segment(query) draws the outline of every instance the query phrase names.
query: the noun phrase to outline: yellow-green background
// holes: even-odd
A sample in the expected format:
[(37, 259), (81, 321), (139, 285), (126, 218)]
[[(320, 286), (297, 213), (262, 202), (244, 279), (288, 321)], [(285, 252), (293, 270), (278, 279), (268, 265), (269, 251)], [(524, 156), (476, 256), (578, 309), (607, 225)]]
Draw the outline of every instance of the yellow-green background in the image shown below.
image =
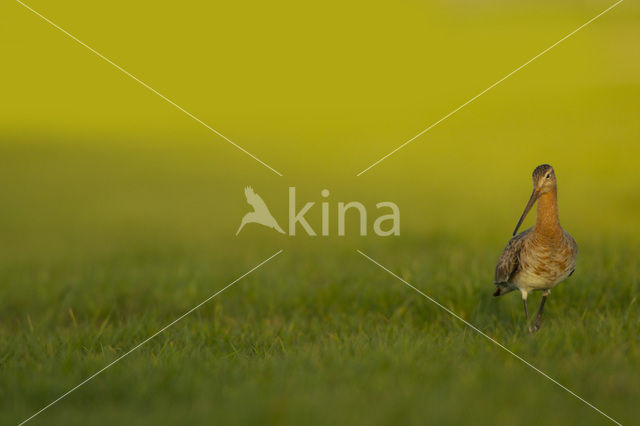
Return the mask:
[[(624, 375), (638, 372), (637, 259), (640, 235), (640, 7), (627, 0), (362, 176), (357, 173), (612, 4), (605, 1), (218, 2), (31, 1), (27, 4), (282, 173), (279, 177), (14, 1), (0, 4), (0, 292), (1, 337), (8, 341), (0, 351), (0, 391), (12, 405), (8, 419), (22, 419), (112, 359), (110, 353), (83, 368), (60, 367), (59, 356), (76, 366), (87, 360), (71, 349), (70, 361), (55, 348), (74, 339), (69, 308), (91, 336), (107, 317), (119, 324), (163, 324), (282, 247), (282, 268), (259, 272), (264, 288), (286, 279), (282, 295), (303, 293), (313, 307), (319, 282), (337, 286), (324, 302), (348, 316), (346, 336), (379, 307), (398, 309), (381, 287), (414, 297), (354, 252), (364, 249), (423, 288), (439, 292), (459, 313), (470, 316), (517, 347), (522, 319), (518, 297), (489, 301), (493, 266), (529, 196), (531, 170), (540, 163), (552, 163), (558, 175), (561, 221), (581, 246), (581, 260), (569, 294), (559, 292), (548, 325), (560, 320), (567, 307), (616, 291), (617, 299), (580, 309), (556, 326), (559, 331), (590, 315), (609, 317), (610, 327), (625, 327), (626, 333), (600, 337), (590, 354), (618, 347), (620, 360), (600, 376), (589, 376), (590, 367), (600, 364), (578, 350), (584, 373), (551, 371), (593, 400), (608, 399), (613, 416), (629, 421), (638, 389)], [(333, 209), (332, 237), (287, 237), (254, 225), (233, 236), (247, 207), (241, 190), (251, 184), (286, 229), (288, 186), (297, 186), (299, 200), (321, 202), (320, 190), (330, 188), (332, 209), (341, 201), (361, 200), (369, 209), (371, 227), (377, 201), (394, 200), (402, 210), (400, 238), (357, 237), (357, 224), (349, 221), (348, 238), (337, 238)], [(361, 404), (368, 392), (347, 391), (341, 413), (364, 413), (352, 420), (369, 423), (436, 418), (452, 423), (472, 419), (488, 424), (528, 415), (526, 404), (550, 403), (524, 392), (502, 419), (499, 413), (512, 384), (506, 384), (486, 401), (502, 400), (482, 411), (464, 400), (481, 390), (481, 383), (448, 389), (449, 394), (409, 387), (407, 392), (432, 402), (416, 419), (391, 414), (368, 418)], [(232, 390), (218, 398), (232, 405), (256, 397), (255, 420), (297, 423), (308, 410), (322, 420), (311, 404), (262, 401), (268, 381), (242, 357), (227, 367), (237, 373), (225, 384)], [(95, 422), (127, 419), (140, 420), (138, 407), (157, 403), (146, 391), (114, 398), (113, 391), (127, 382), (112, 371), (112, 386), (83, 389), (104, 414)], [(549, 368), (577, 351), (556, 351), (543, 334), (522, 351)], [(545, 388), (555, 399), (572, 404), (564, 419), (598, 423), (603, 418), (558, 388)], [(74, 422), (87, 415), (71, 398), (42, 415), (41, 422)], [(317, 380), (329, 389), (317, 399), (334, 405), (328, 382), (304, 376), (304, 368), (288, 392), (303, 393)], [(386, 384), (398, 371), (371, 363), (370, 370), (355, 362), (351, 367)], [(231, 316), (242, 317), (261, 301), (241, 302), (241, 290), (221, 297), (216, 306), (243, 302)], [(598, 330), (589, 322), (576, 325), (575, 335), (553, 334), (557, 341), (586, 339)], [(198, 274), (198, 267), (211, 272), (194, 290), (184, 290), (181, 274)], [(112, 339), (123, 351), (146, 336), (141, 330), (124, 340), (114, 324)], [(58, 336), (51, 356), (35, 362), (46, 334)], [(432, 361), (457, 355), (465, 365), (475, 356), (454, 345)], [(368, 285), (377, 286), (380, 305), (357, 304)], [(527, 386), (548, 386), (523, 366), (513, 364), (513, 374), (526, 374)], [(344, 338), (330, 322), (314, 330), (320, 339)], [(217, 405), (205, 402), (192, 420), (215, 419)], [(173, 291), (148, 300), (143, 294), (157, 285), (156, 276)], [(506, 359), (479, 337), (472, 342), (500, 363)], [(502, 308), (511, 322), (482, 322)], [(469, 418), (455, 416), (456, 398), (469, 407)], [(606, 383), (619, 375), (621, 396), (613, 396)], [(343, 298), (340, 289), (363, 279), (352, 296)], [(160, 388), (180, 389), (179, 371)], [(423, 360), (419, 353), (402, 365), (408, 372)], [(319, 232), (319, 206), (308, 217)], [(279, 317), (277, 296), (266, 316)], [(293, 302), (280, 313), (289, 312), (307, 312)], [(38, 364), (52, 379), (39, 384)], [(457, 384), (456, 369), (452, 373), (439, 381)], [(299, 313), (302, 323), (313, 322), (313, 313)], [(413, 311), (434, 310), (432, 305), (417, 304)], [(243, 335), (238, 340), (251, 347), (254, 337)], [(255, 334), (264, 337), (259, 314)], [(206, 360), (218, 367), (215, 350)], [(125, 360), (113, 370), (128, 371)], [(451, 324), (450, 334), (466, 332)], [(100, 307), (102, 290), (111, 292)], [(291, 347), (305, 347), (292, 336)], [(93, 308), (82, 305), (88, 300), (98, 300)], [(218, 420), (233, 422), (232, 412)], [(380, 347), (398, 342), (381, 340)], [(356, 389), (360, 375), (353, 372)]]

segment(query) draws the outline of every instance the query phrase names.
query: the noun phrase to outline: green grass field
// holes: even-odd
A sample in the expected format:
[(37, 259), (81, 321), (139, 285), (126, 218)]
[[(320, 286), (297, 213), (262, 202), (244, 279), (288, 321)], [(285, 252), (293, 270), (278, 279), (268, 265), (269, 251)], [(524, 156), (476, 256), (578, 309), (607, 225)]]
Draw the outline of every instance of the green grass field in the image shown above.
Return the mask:
[[(283, 173), (277, 176), (16, 3), (0, 5), (0, 49), (11, 66), (3, 67), (0, 106), (0, 424), (18, 424), (277, 251), (278, 256), (32, 420), (29, 424), (328, 424), (532, 424), (613, 424), (599, 413), (477, 333), (357, 253), (363, 251), (621, 423), (637, 423), (640, 392), (640, 177), (637, 172), (640, 159), (640, 8), (626, 1), (367, 173), (355, 174), (612, 4), (608, 2), (488, 2), (324, 3), (305, 6), (291, 2), (175, 6), (117, 1), (97, 7), (76, 0), (53, 4), (38, 0), (28, 4)], [(527, 335), (519, 295), (492, 298), (494, 266), (531, 192), (531, 170), (540, 163), (552, 163), (558, 176), (561, 222), (581, 246), (576, 273), (551, 293), (540, 332)], [(284, 228), (287, 222), (287, 188), (295, 185), (300, 202), (316, 201), (308, 220), (319, 231), (321, 189), (331, 189), (331, 236), (289, 236), (253, 225), (233, 236), (247, 207), (242, 190), (253, 185)], [(346, 238), (337, 236), (335, 211), (338, 201), (363, 201), (374, 220), (375, 202), (392, 200), (402, 209), (400, 237), (358, 236), (355, 217), (348, 218)], [(536, 309), (540, 294), (530, 296), (530, 310)]]

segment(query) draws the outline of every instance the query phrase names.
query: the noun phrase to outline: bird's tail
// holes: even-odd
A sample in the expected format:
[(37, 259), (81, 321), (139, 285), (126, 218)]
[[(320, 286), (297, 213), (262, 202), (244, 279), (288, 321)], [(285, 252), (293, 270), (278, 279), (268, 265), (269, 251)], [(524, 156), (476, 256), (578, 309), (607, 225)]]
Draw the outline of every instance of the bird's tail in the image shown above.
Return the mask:
[(285, 231), (283, 230), (282, 229), (274, 219), (274, 224), (273, 228), (279, 232), (283, 234), (285, 234)]
[(504, 283), (495, 283), (496, 287), (497, 287), (495, 292), (493, 294), (494, 298), (495, 297), (501, 296), (514, 290), (515, 289), (509, 286)]

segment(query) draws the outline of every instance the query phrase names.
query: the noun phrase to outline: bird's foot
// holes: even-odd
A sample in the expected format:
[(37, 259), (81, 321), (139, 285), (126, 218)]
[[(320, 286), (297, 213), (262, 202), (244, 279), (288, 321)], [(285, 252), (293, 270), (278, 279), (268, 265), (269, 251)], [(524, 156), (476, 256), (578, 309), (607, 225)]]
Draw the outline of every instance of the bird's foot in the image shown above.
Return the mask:
[(540, 329), (541, 325), (541, 321), (538, 317), (534, 323), (534, 325), (533, 326), (535, 331), (538, 331)]
[(535, 323), (527, 326), (527, 330), (529, 334), (532, 334), (536, 332), (540, 329), (541, 323), (540, 321), (535, 321)]

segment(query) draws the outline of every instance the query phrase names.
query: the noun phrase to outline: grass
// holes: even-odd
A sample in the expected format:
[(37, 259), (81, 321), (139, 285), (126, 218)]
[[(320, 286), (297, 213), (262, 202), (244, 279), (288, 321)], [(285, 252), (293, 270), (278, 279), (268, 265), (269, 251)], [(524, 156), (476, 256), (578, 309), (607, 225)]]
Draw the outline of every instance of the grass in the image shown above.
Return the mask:
[[(546, 423), (606, 423), (604, 418), (349, 249), (343, 248), (330, 253), (287, 247), (281, 255), (65, 399), (36, 420), (46, 424), (115, 423), (171, 423), (184, 422), (236, 424), (255, 423), (296, 424), (311, 421), (315, 424), (348, 423), (386, 424), (391, 423), (537, 423), (540, 419), (529, 414), (543, 410)], [(269, 255), (264, 248), (249, 250), (242, 261), (213, 259), (226, 256), (203, 246), (193, 252), (167, 253), (151, 248), (102, 258), (70, 268), (63, 265), (16, 268), (6, 276), (2, 315), (2, 423), (15, 423), (72, 387)], [(541, 332), (533, 336), (525, 334), (519, 297), (491, 298), (490, 278), (496, 250), (469, 245), (462, 236), (438, 237), (425, 246), (420, 238), (387, 248), (365, 247), (365, 251), (393, 268), (396, 272), (619, 421), (631, 423), (639, 390), (636, 378), (640, 368), (639, 324), (637, 314), (638, 271), (633, 246), (583, 246), (578, 273), (552, 293)]]
[[(0, 424), (17, 424), (281, 248), (283, 253), (34, 419), (33, 424), (424, 424), (611, 424), (604, 417), (355, 252), (360, 249), (623, 424), (635, 423), (640, 389), (640, 323), (639, 308), (640, 198), (638, 190), (640, 62), (636, 48), (640, 35), (637, 6), (628, 1), (359, 178), (355, 174), (610, 5), (542, 2), (464, 4), (439, 2), (329, 4), (311, 14), (286, 1), (248, 7), (244, 3), (177, 8), (158, 4), (111, 2), (98, 11), (80, 2), (53, 4), (28, 3), (285, 174), (280, 178), (21, 9), (2, 6), (3, 52), (14, 65), (0, 70), (7, 85), (0, 107)], [(540, 332), (527, 335), (519, 296), (491, 297), (494, 266), (529, 195), (531, 170), (544, 161), (553, 164), (558, 174), (561, 222), (580, 244), (577, 271), (550, 294)], [(316, 202), (307, 219), (319, 231), (321, 190), (328, 187), (333, 213), (339, 201), (362, 201), (373, 216), (376, 202), (392, 200), (402, 209), (400, 237), (355, 236), (355, 218), (347, 220), (347, 237), (337, 237), (333, 215), (331, 237), (284, 236), (250, 224), (238, 237), (233, 236), (247, 207), (241, 190), (251, 184), (286, 229), (287, 187), (296, 186), (300, 202)], [(530, 296), (532, 312), (541, 295)]]

